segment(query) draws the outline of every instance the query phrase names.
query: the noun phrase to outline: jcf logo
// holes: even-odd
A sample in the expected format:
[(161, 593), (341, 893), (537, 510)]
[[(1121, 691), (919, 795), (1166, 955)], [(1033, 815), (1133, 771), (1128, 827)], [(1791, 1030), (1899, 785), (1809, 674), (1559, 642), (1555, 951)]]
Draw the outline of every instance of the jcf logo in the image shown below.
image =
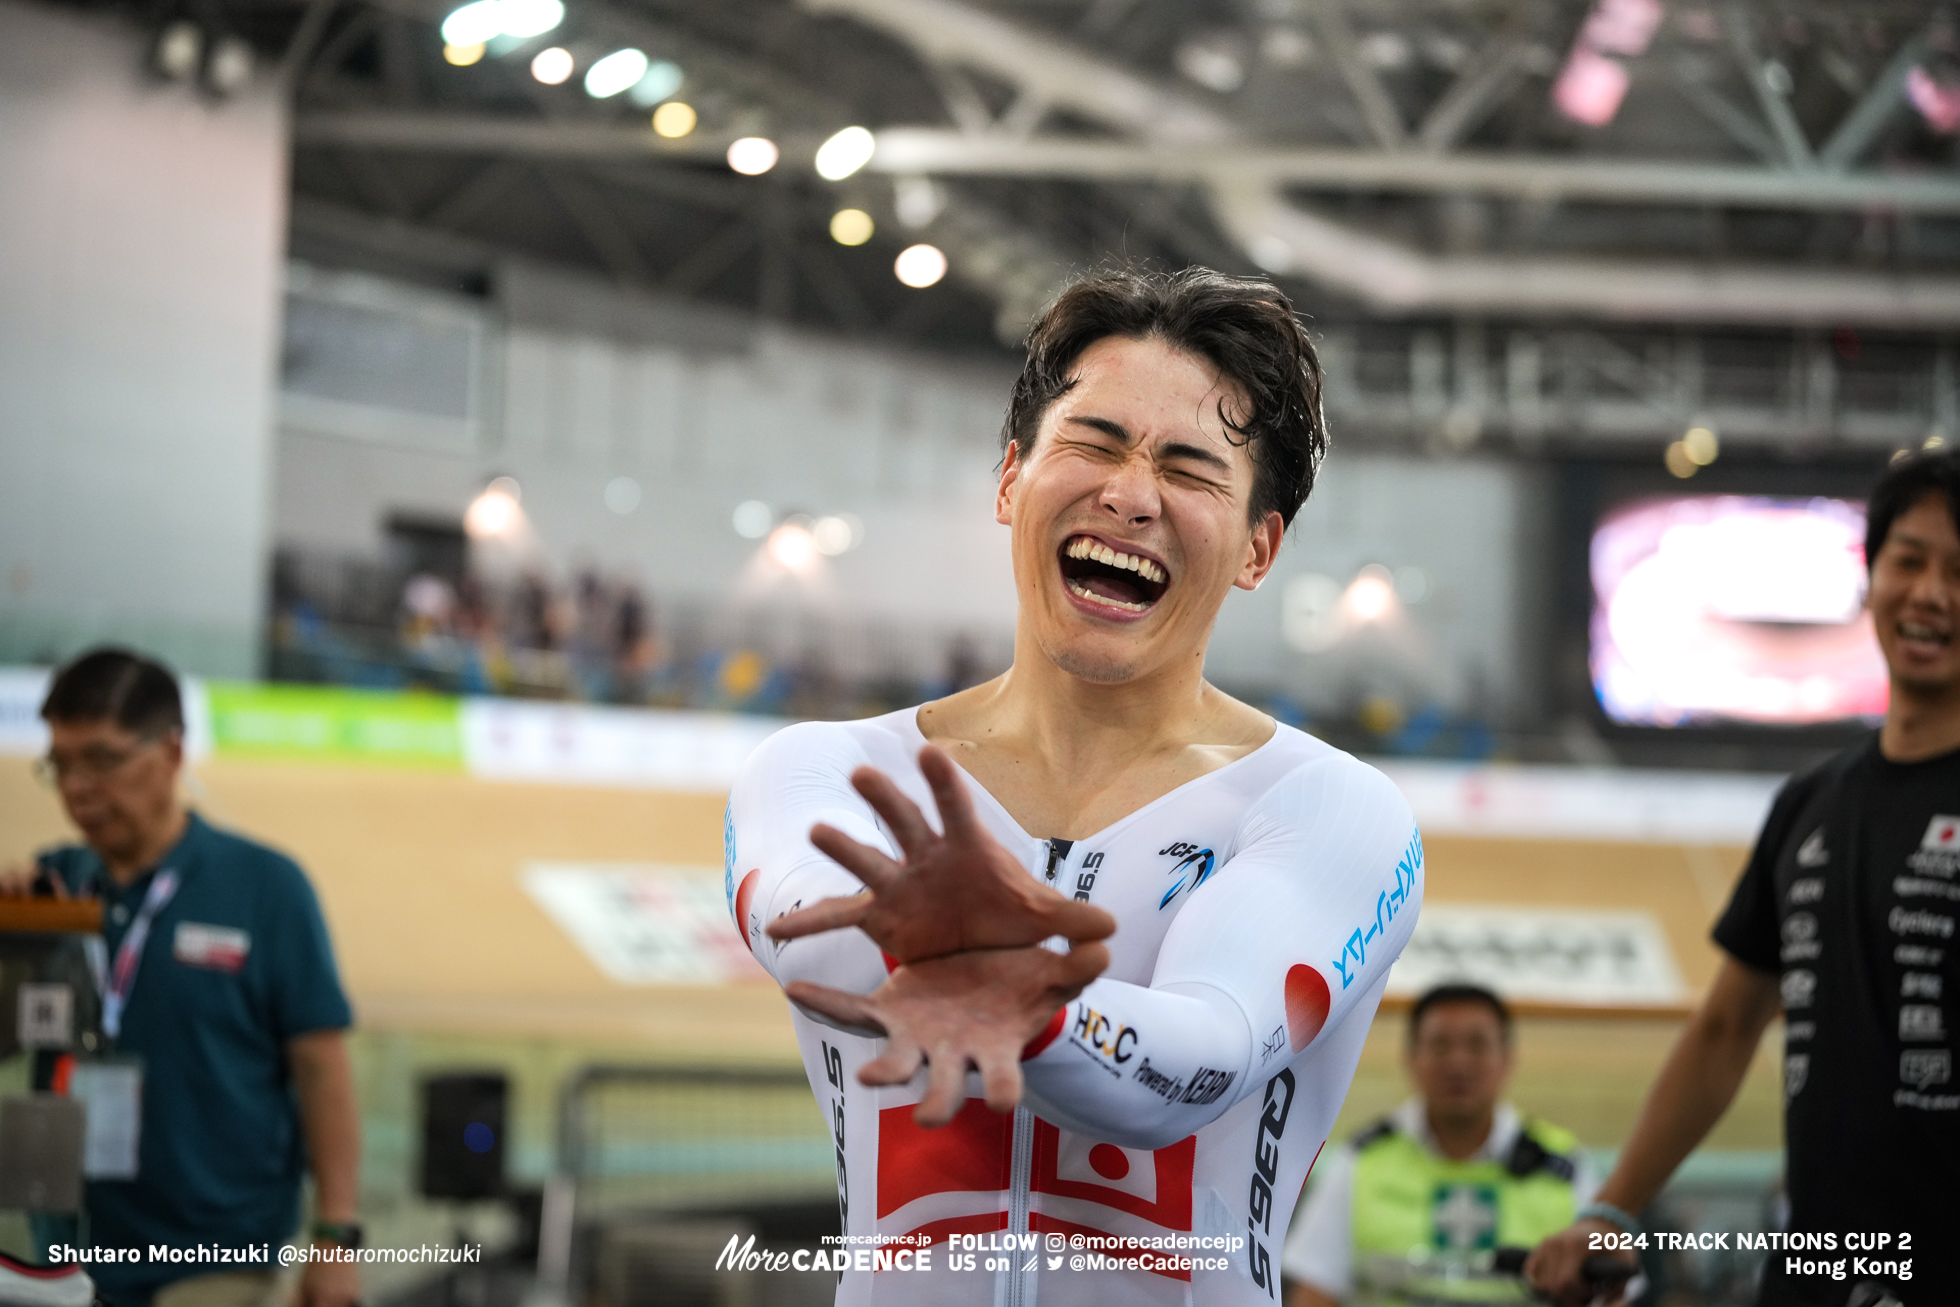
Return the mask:
[(1176, 842), (1159, 851), (1159, 855), (1179, 859), (1168, 872), (1173, 882), (1160, 901), (1159, 909), (1166, 907), (1188, 884), (1194, 890), (1212, 875), (1215, 868), (1215, 858), (1212, 850), (1184, 842)]
[(1072, 1032), (1076, 1040), (1098, 1054), (1118, 1064), (1128, 1063), (1135, 1054), (1133, 1050), (1139, 1036), (1135, 1029), (1116, 1022), (1083, 1004), (1079, 1009), (1077, 1019)]

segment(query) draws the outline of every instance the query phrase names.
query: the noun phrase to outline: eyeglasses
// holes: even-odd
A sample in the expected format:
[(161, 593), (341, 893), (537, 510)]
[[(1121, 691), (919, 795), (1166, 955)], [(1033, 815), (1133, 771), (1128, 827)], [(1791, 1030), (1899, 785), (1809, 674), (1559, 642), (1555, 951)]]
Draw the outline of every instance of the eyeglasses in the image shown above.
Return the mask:
[(1475, 1057), (1485, 1057), (1501, 1054), (1506, 1046), (1501, 1039), (1494, 1039), (1486, 1035), (1473, 1033), (1465, 1035), (1424, 1035), (1411, 1044), (1411, 1052), (1434, 1056), (1447, 1056), (1457, 1053), (1465, 1053)]
[(143, 752), (158, 743), (161, 737), (151, 737), (130, 748), (120, 749), (98, 746), (85, 749), (75, 758), (63, 759), (50, 755), (34, 759), (30, 767), (37, 780), (49, 788), (58, 788), (65, 779), (86, 783), (96, 783), (107, 779), (126, 766)]

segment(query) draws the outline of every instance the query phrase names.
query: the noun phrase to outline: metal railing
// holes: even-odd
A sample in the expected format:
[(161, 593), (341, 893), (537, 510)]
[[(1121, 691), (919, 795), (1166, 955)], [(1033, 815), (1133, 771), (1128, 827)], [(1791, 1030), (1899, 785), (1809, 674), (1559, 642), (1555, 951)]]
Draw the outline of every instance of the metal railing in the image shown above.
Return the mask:
[(537, 1284), (543, 1301), (573, 1302), (578, 1225), (627, 1209), (697, 1210), (703, 1207), (819, 1199), (836, 1188), (835, 1147), (800, 1067), (651, 1066), (594, 1065), (574, 1073), (560, 1090), (556, 1171), (546, 1187), (540, 1230)]

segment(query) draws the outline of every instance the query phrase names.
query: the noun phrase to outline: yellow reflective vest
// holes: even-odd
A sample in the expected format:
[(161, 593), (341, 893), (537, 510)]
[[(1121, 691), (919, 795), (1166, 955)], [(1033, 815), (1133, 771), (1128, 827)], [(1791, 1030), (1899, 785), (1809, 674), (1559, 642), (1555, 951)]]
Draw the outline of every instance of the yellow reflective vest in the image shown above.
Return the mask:
[(1570, 1132), (1539, 1121), (1523, 1122), (1515, 1143), (1503, 1159), (1452, 1160), (1438, 1155), (1386, 1120), (1355, 1138), (1352, 1226), (1357, 1285), (1365, 1302), (1402, 1304), (1524, 1302), (1530, 1297), (1519, 1280), (1473, 1271), (1476, 1255), (1500, 1246), (1530, 1247), (1571, 1223), (1576, 1209), (1573, 1184), (1576, 1139)]

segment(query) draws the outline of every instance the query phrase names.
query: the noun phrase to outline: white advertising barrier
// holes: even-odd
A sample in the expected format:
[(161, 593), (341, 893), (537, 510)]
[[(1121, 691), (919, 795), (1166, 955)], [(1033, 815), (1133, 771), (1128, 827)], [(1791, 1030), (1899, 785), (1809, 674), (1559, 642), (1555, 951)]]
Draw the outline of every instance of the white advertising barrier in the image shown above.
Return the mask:
[(1603, 1007), (1676, 1005), (1686, 999), (1686, 990), (1660, 922), (1648, 912), (1548, 909), (1532, 905), (1425, 903), (1409, 944), (1390, 972), (1388, 995), (1411, 998), (1433, 985), (1453, 980), (1479, 983), (1517, 1002)]
[(460, 721), (465, 765), (471, 775), (491, 779), (725, 793), (749, 753), (765, 738), (788, 723), (774, 718), (473, 698), (462, 701)]
[(47, 729), (39, 714), (52, 674), (48, 669), (0, 667), (0, 755), (28, 757), (41, 755), (47, 747)]
[[(1421, 829), (1430, 834), (1633, 842), (1746, 845), (1752, 843), (1783, 777), (1758, 774), (1489, 765), (1416, 760), (1373, 760), (1408, 798)], [(465, 763), (470, 773), (484, 778), (718, 792), (727, 790), (748, 752), (787, 722), (759, 717), (485, 699), (464, 700), (461, 719)]]
[(531, 863), (523, 871), (523, 883), (530, 896), (609, 978), (622, 985), (686, 985), (768, 978), (730, 925), (719, 868), (613, 863)]
[[(39, 714), (53, 675), (52, 668), (0, 667), (0, 756), (38, 757), (47, 752), (48, 731)], [(186, 677), (179, 680), (186, 722), (186, 751), (193, 760), (203, 759), (212, 751), (210, 714), (202, 680)]]
[(1752, 845), (1784, 777), (1762, 774), (1463, 764), (1427, 761), (1371, 759), (1395, 783), (1410, 803), (1420, 829), (1427, 834), (1687, 844)]
[[(1744, 845), (1752, 843), (1782, 778), (1757, 774), (1475, 764), (1422, 760), (1374, 759), (1408, 799), (1426, 834), (1608, 841)], [(725, 793), (750, 750), (788, 722), (755, 716), (483, 698), (443, 701), (455, 705), (464, 770), (484, 779)], [(0, 668), (0, 755), (35, 756), (46, 749), (46, 731), (37, 714), (51, 674), (45, 669)], [(212, 752), (211, 714), (205, 685), (194, 678), (184, 679), (189, 752), (198, 759)], [(259, 704), (256, 712), (277, 712), (276, 705)]]

